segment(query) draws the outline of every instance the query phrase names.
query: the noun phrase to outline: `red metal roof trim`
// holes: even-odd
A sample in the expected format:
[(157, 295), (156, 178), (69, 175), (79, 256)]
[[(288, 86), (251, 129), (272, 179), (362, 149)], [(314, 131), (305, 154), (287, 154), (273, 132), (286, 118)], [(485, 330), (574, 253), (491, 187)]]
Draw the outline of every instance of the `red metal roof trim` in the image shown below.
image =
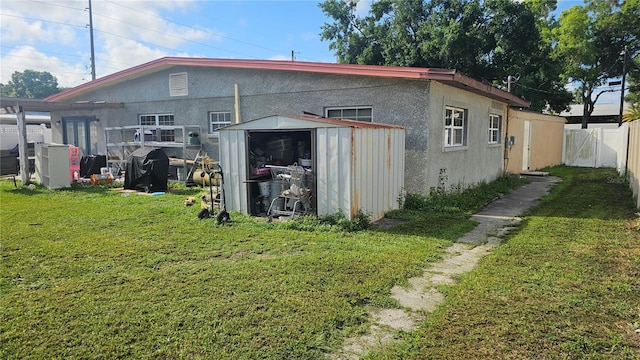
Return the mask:
[(529, 103), (512, 94), (473, 79), (452, 69), (364, 65), (290, 61), (266, 60), (224, 59), (201, 58), (165, 57), (124, 70), (98, 79), (48, 97), (43, 101), (62, 101), (81, 95), (86, 91), (98, 89), (174, 66), (191, 66), (254, 69), (291, 71), (348, 75), (439, 81), (455, 87), (464, 89), (506, 102), (513, 106), (528, 107)]
[[(344, 119), (336, 118), (330, 118), (317, 116), (305, 115), (273, 115), (247, 121), (246, 121), (239, 124), (243, 124), (252, 121), (256, 121), (262, 119), (273, 117), (280, 117), (289, 118), (322, 123), (332, 124), (340, 126), (352, 127), (359, 128), (376, 128), (399, 129), (406, 129), (405, 126), (382, 123), (368, 122)], [(231, 126), (236, 125), (232, 124)]]

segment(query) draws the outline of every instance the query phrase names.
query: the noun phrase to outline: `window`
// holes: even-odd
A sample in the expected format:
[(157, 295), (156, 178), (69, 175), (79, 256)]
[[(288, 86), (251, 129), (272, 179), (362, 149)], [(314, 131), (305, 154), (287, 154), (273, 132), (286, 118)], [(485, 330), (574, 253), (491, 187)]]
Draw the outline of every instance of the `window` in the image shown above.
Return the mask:
[(489, 119), (489, 139), (488, 144), (500, 144), (501, 140), (501, 122), (502, 118), (500, 115), (490, 114)]
[(466, 146), (467, 118), (467, 111), (460, 108), (446, 107), (445, 114), (445, 122), (444, 147)]
[(332, 108), (326, 109), (326, 116), (330, 118), (338, 118), (352, 120), (367, 122), (372, 122), (372, 107), (354, 107), (350, 108)]
[(209, 112), (209, 134), (216, 134), (218, 133), (217, 129), (224, 126), (231, 124), (231, 112), (225, 111), (227, 112)]
[[(167, 126), (171, 126), (175, 125), (174, 118), (174, 114), (147, 114), (145, 115), (140, 115), (140, 125), (147, 127), (158, 126), (156, 127)], [(171, 129), (152, 129), (150, 134), (145, 134), (145, 140), (147, 139), (147, 135), (151, 135), (153, 141), (162, 141), (171, 142), (175, 141), (175, 130)]]

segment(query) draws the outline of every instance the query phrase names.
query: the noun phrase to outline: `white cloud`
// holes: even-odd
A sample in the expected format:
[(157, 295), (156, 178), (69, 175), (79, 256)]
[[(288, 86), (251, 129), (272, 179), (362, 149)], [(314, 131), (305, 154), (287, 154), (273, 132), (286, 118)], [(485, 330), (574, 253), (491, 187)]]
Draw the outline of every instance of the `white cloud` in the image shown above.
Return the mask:
[(7, 53), (3, 53), (0, 61), (2, 64), (0, 71), (0, 83), (6, 83), (11, 80), (11, 76), (15, 71), (22, 72), (28, 69), (38, 71), (47, 71), (57, 78), (59, 86), (64, 87), (68, 87), (75, 86), (87, 80), (88, 71), (86, 65), (80, 62), (72, 63), (67, 62), (56, 56), (48, 56), (41, 52), (30, 46), (24, 46), (13, 49)]
[(286, 61), (291, 60), (291, 58), (290, 56), (280, 55), (276, 55), (271, 57), (267, 60), (278, 60), (282, 61), (282, 60)]
[[(2, 47), (2, 68), (0, 74), (0, 82), (7, 83), (13, 72), (28, 69), (51, 72), (58, 80), (60, 85), (66, 87), (75, 86), (90, 80), (90, 41), (88, 1), (25, 1), (3, 0), (0, 4), (0, 39)], [(221, 35), (213, 30), (206, 30), (169, 21), (164, 18), (161, 12), (186, 13), (193, 12), (199, 1), (188, 0), (172, 1), (129, 1), (93, 0), (92, 5), (94, 32), (94, 43), (97, 77), (104, 76), (164, 56), (191, 56), (183, 50), (195, 42), (208, 45), (221, 39)]]

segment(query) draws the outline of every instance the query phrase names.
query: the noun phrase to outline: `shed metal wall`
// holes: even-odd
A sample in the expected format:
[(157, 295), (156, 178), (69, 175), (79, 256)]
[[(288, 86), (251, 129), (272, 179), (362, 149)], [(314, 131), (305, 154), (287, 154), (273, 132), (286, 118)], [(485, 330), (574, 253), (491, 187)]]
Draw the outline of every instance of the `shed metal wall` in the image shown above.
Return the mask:
[(352, 147), (352, 129), (347, 127), (337, 128), (320, 128), (316, 130), (316, 205), (318, 215), (332, 214), (340, 211), (351, 219), (351, 209), (353, 185), (353, 170), (351, 165), (353, 160)]
[(225, 201), (227, 210), (236, 210), (247, 215), (248, 211), (248, 201), (247, 186), (244, 181), (247, 179), (247, 156), (246, 152), (247, 146), (246, 142), (245, 131), (238, 129), (231, 130), (221, 131), (219, 139), (221, 149), (225, 149), (229, 151), (220, 151), (220, 163), (223, 170), (224, 178), (224, 185)]
[(405, 132), (404, 128), (372, 127), (351, 127), (276, 116), (230, 126), (220, 131), (220, 161), (225, 173), (225, 192), (227, 209), (248, 213), (248, 200), (247, 187), (244, 182), (247, 178), (247, 148), (245, 130), (274, 131), (289, 129), (315, 129), (315, 161), (316, 191), (315, 196), (317, 215), (333, 214), (339, 211), (351, 219), (361, 210), (370, 215), (373, 221), (383, 217), (386, 211), (398, 208), (398, 197), (404, 186), (404, 164)]

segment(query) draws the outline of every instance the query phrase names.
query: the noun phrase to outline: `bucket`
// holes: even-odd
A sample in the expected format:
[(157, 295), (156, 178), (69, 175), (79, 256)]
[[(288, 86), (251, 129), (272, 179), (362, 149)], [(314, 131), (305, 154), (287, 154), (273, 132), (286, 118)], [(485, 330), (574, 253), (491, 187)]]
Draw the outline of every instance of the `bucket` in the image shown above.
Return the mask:
[(278, 197), (282, 192), (283, 190), (283, 186), (282, 182), (278, 181), (270, 181), (268, 183), (270, 187), (270, 194), (272, 198)]
[(270, 187), (270, 182), (259, 182), (258, 184), (260, 195), (260, 196), (265, 197), (269, 197), (270, 195), (271, 185)]

